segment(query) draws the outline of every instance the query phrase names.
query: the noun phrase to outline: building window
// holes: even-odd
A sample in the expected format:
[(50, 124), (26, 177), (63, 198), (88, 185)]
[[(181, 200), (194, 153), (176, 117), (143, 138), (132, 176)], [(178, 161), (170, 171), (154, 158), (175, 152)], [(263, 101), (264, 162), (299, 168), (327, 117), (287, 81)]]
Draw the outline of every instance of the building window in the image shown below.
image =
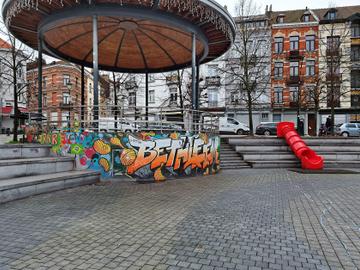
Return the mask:
[(46, 94), (43, 98), (43, 106), (47, 106), (47, 97)]
[(282, 37), (276, 37), (275, 40), (275, 53), (279, 54), (283, 52), (283, 46), (284, 38)]
[(231, 103), (234, 104), (238, 103), (239, 99), (238, 97), (238, 93), (236, 92), (231, 92), (230, 99)]
[(328, 20), (332, 20), (336, 19), (336, 11), (334, 10), (330, 10), (327, 14), (327, 18)]
[(354, 107), (360, 107), (360, 95), (351, 95), (351, 106)]
[(64, 86), (68, 86), (70, 83), (70, 75), (66, 74), (64, 74), (63, 77), (63, 84)]
[(290, 87), (290, 102), (298, 102), (299, 90), (299, 88), (297, 87)]
[(282, 104), (283, 102), (283, 88), (281, 87), (278, 87), (274, 88), (274, 103), (277, 104)]
[(69, 105), (71, 100), (70, 101), (71, 97), (70, 99), (70, 94), (68, 93), (63, 93), (63, 104), (68, 105)]
[(282, 115), (280, 114), (273, 114), (273, 122), (276, 122), (277, 123), (282, 121)]
[(354, 23), (351, 25), (352, 37), (356, 38), (360, 37), (360, 23)]
[(277, 23), (284, 23), (284, 16), (278, 16), (277, 19)]
[(314, 76), (315, 74), (315, 61), (313, 60), (309, 60), (307, 61), (306, 62), (306, 76)]
[(281, 79), (283, 76), (283, 63), (281, 62), (277, 62), (275, 63), (274, 72), (274, 77), (277, 79)]
[(51, 78), (52, 81), (50, 82), (53, 84), (55, 84), (56, 80), (56, 76), (54, 73)]
[(315, 36), (313, 35), (308, 35), (310, 36), (306, 36), (306, 50), (309, 51), (315, 51)]
[(310, 15), (306, 14), (303, 16), (303, 22), (309, 22), (310, 20)]
[(209, 89), (208, 92), (208, 106), (211, 107), (218, 107), (218, 91), (214, 89)]
[(351, 73), (351, 88), (354, 89), (360, 89), (360, 70), (352, 70)]
[(57, 93), (55, 92), (53, 92), (51, 97), (51, 101), (53, 106), (55, 105), (56, 107), (57, 103)]
[(178, 99), (177, 89), (175, 86), (174, 88), (170, 88), (170, 103), (173, 104), (177, 104), (177, 97)]
[(45, 75), (43, 78), (43, 89), (46, 90), (47, 84), (47, 78)]
[(261, 121), (264, 122), (268, 122), (269, 120), (269, 113), (262, 113), (261, 116)]
[(77, 77), (75, 79), (75, 84), (77, 88), (78, 86), (78, 81), (79, 81)]
[(93, 90), (92, 84), (90, 82), (89, 84), (89, 93), (92, 94)]
[(360, 61), (360, 45), (356, 46), (352, 46), (351, 49), (351, 61)]
[(328, 107), (332, 107), (332, 93), (334, 96), (334, 100), (333, 98), (334, 104), (333, 102), (334, 107), (340, 107), (340, 99), (341, 95), (340, 86), (338, 85), (334, 85), (333, 87), (333, 91), (332, 88), (329, 86), (328, 85), (327, 92), (327, 105)]
[(149, 90), (149, 103), (155, 103), (155, 90)]
[(210, 77), (214, 77), (218, 76), (218, 66), (216, 65), (208, 65), (208, 76)]
[(338, 50), (340, 46), (340, 37), (338, 36), (330, 36), (328, 37), (327, 38), (327, 49), (331, 51), (338, 51)]
[(293, 51), (299, 50), (299, 36), (291, 36), (290, 39), (290, 50)]
[(53, 125), (57, 125), (58, 117), (58, 112), (51, 112), (51, 117), (50, 118)]
[(129, 95), (129, 105), (132, 106), (136, 106), (136, 93), (134, 92), (130, 92)]
[(299, 62), (290, 62), (290, 76), (292, 77), (299, 76)]

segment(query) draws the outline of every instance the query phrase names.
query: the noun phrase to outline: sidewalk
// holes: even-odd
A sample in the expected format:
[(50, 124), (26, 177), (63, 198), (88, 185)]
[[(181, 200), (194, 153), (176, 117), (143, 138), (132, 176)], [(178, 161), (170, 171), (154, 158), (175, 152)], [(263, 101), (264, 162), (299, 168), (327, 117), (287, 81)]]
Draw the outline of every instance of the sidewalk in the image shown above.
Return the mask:
[(5, 144), (10, 141), (12, 140), (12, 136), (13, 135), (9, 136), (3, 134), (0, 134), (0, 145)]

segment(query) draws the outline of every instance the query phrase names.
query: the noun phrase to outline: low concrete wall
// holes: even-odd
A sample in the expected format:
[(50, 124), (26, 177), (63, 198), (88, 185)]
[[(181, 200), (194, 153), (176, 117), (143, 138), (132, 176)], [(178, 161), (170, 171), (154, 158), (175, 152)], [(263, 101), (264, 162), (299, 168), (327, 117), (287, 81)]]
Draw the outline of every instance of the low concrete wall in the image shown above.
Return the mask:
[(152, 179), (156, 181), (162, 181), (172, 178), (200, 175), (206, 175), (213, 174), (219, 171), (220, 167), (220, 140), (219, 136), (202, 133), (198, 134), (183, 134), (177, 133), (163, 134), (152, 132), (142, 132), (134, 134), (126, 133), (96, 133), (83, 131), (69, 132), (63, 132), (47, 133), (39, 135), (35, 140), (42, 144), (51, 144), (53, 153), (63, 156), (71, 154), (75, 155), (78, 169), (90, 169), (101, 172), (103, 178), (107, 178), (119, 175), (127, 175), (136, 179)]

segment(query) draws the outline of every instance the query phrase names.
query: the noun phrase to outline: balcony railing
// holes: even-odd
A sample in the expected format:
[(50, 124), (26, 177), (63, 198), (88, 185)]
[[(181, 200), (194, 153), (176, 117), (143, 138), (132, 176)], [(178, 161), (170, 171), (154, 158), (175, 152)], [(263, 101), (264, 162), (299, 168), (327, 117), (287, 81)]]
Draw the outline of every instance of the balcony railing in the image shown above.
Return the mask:
[(178, 84), (178, 76), (176, 75), (170, 75), (172, 76), (167, 76), (166, 79), (166, 84), (169, 85)]
[(129, 90), (134, 89), (138, 87), (136, 81), (130, 80), (132, 81), (129, 81), (125, 82), (125, 86), (126, 90)]
[(326, 56), (329, 57), (337, 57), (341, 56), (341, 49), (339, 48), (330, 48), (326, 49)]
[(303, 59), (303, 57), (299, 50), (291, 50), (293, 51), (289, 51), (288, 58), (290, 60), (299, 60)]
[(287, 84), (290, 85), (299, 85), (301, 83), (300, 76), (289, 76), (287, 80)]
[(334, 82), (340, 82), (342, 77), (340, 76), (342, 75), (337, 73), (329, 74), (330, 73), (326, 74), (326, 81), (329, 82), (333, 81)]
[(206, 82), (207, 86), (220, 86), (221, 84), (220, 80), (220, 76), (210, 76), (212, 77), (208, 76), (210, 77), (206, 77)]
[(60, 104), (60, 108), (63, 109), (71, 109), (73, 105), (71, 102), (63, 102), (61, 103)]

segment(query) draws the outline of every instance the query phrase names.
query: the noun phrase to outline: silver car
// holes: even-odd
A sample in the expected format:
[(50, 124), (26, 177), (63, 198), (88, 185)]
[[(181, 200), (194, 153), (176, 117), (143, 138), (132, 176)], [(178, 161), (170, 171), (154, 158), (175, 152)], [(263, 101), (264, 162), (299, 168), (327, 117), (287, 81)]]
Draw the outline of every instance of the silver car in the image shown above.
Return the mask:
[(360, 124), (358, 123), (345, 123), (336, 127), (336, 134), (345, 137), (360, 137)]

